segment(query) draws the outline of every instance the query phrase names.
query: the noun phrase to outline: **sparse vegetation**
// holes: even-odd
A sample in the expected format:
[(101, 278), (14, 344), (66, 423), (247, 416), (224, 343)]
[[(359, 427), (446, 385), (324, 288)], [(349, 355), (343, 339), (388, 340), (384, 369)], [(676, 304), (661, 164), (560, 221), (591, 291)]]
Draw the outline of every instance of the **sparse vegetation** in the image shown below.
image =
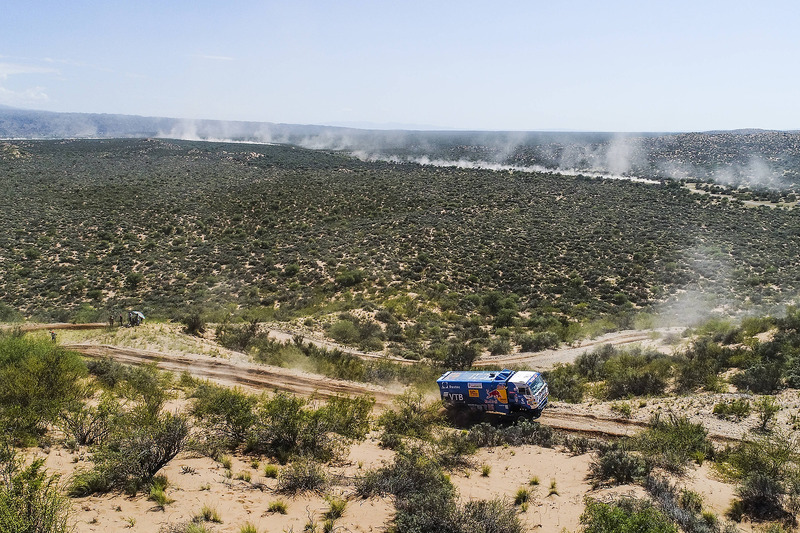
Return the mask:
[(320, 465), (314, 462), (306, 460), (300, 460), (292, 463), (283, 469), (278, 478), (277, 492), (285, 494), (295, 494), (303, 492), (316, 492), (321, 493), (329, 483), (328, 477)]
[(287, 504), (281, 500), (277, 500), (270, 503), (267, 508), (267, 511), (280, 514), (287, 514), (288, 508)]
[(646, 500), (628, 499), (624, 498), (612, 503), (605, 503), (590, 499), (586, 500), (585, 510), (581, 517), (584, 533), (602, 533), (606, 532), (625, 533), (678, 533), (678, 528), (662, 513)]
[(54, 533), (67, 533), (72, 530), (69, 518), (70, 508), (69, 501), (63, 496), (57, 475), (48, 474), (44, 467), (44, 460), (38, 459), (25, 466), (7, 441), (7, 434), (0, 437), (0, 468), (2, 472), (0, 479), (0, 529), (7, 531)]

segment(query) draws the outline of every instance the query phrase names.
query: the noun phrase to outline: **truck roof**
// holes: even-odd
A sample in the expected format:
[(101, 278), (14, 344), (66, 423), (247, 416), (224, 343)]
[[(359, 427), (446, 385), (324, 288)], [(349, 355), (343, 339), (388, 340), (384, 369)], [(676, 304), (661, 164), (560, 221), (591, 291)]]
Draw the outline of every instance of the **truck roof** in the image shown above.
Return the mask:
[(506, 374), (506, 379), (511, 377), (513, 383), (524, 383), (539, 374), (538, 372), (528, 371), (519, 371), (515, 372), (510, 370), (504, 369), (505, 370), (483, 371), (476, 371), (472, 370), (466, 371), (451, 371), (447, 372), (438, 379), (437, 382), (484, 382), (493, 381), (498, 375), (502, 373)]

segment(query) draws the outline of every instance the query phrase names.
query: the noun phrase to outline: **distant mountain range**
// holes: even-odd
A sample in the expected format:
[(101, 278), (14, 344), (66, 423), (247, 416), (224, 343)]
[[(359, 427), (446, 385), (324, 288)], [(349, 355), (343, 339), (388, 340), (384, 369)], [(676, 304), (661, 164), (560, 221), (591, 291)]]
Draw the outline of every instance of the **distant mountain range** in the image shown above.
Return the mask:
[(0, 139), (115, 138), (165, 138), (194, 140), (293, 144), (308, 148), (345, 151), (361, 158), (440, 165), (500, 166), (525, 169), (593, 173), (661, 179), (700, 179), (728, 185), (800, 191), (800, 132), (748, 129), (691, 133), (528, 132), (442, 131), (367, 129), (328, 126), (236, 121), (200, 120), (109, 114), (63, 113), (19, 109), (0, 106)]

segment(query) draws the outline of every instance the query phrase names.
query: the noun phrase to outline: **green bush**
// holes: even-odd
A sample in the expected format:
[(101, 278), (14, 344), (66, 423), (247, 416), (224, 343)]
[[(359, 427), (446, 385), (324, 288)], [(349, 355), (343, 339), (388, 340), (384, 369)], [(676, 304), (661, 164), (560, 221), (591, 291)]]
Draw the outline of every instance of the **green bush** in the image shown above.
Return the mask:
[(254, 409), (258, 399), (254, 396), (246, 393), (238, 388), (223, 387), (209, 383), (202, 383), (194, 391), (191, 396), (193, 401), (189, 412), (198, 420), (198, 426), (204, 430), (201, 434), (204, 439), (216, 440), (226, 447), (234, 448), (246, 440), (250, 430), (256, 420)]
[(629, 352), (623, 352), (608, 359), (603, 365), (602, 371), (606, 386), (606, 391), (608, 398), (615, 399), (633, 396), (663, 394), (672, 368), (670, 360), (665, 356), (657, 352), (643, 352), (639, 350), (634, 350)]
[(37, 437), (43, 434), (49, 424), (55, 423), (68, 406), (83, 399), (86, 393), (82, 379), (86, 374), (86, 367), (78, 354), (66, 350), (48, 340), (32, 338), (27, 336), (0, 336), (0, 420), (5, 431), (10, 433), (14, 438), (23, 440)]
[(442, 419), (439, 413), (440, 402), (426, 402), (425, 397), (421, 392), (410, 390), (395, 398), (395, 410), (386, 411), (378, 419), (378, 423), (387, 433), (391, 434), (415, 437), (425, 439), (430, 437), (433, 426), (440, 423)]
[(527, 444), (547, 447), (551, 447), (560, 442), (560, 438), (551, 427), (536, 422), (522, 419), (510, 426), (493, 426), (489, 423), (483, 422), (472, 427), (468, 433), (468, 439), (478, 447), (488, 447), (504, 445), (518, 446)]
[(104, 393), (97, 406), (92, 406), (80, 401), (74, 401), (61, 413), (60, 424), (66, 434), (72, 436), (77, 444), (82, 445), (100, 444), (108, 437), (114, 422), (120, 412), (120, 406), (118, 400), (109, 394)]
[(181, 322), (184, 327), (184, 332), (190, 335), (201, 336), (206, 332), (206, 323), (201, 311), (195, 310), (181, 317)]
[(563, 364), (559, 363), (551, 370), (544, 372), (543, 376), (548, 385), (549, 392), (553, 398), (567, 402), (576, 403), (583, 401), (586, 388), (586, 380), (576, 370), (575, 364)]
[(678, 528), (662, 513), (646, 500), (641, 500), (624, 498), (612, 503), (603, 503), (587, 497), (584, 511), (580, 518), (581, 523), (584, 527), (583, 533), (678, 533)]
[(491, 340), (488, 347), (490, 354), (494, 356), (510, 354), (511, 352), (511, 345), (508, 339), (498, 337)]
[(66, 533), (72, 531), (69, 518), (70, 504), (61, 491), (58, 476), (47, 474), (43, 467), (44, 460), (37, 459), (25, 467), (7, 442), (1, 442), (0, 447), (0, 470), (2, 474), (0, 481), (0, 531), (9, 532)]
[(331, 326), (328, 332), (331, 338), (342, 344), (349, 345), (356, 345), (360, 339), (360, 334), (358, 329), (352, 321), (348, 320), (339, 320)]
[(370, 431), (371, 423), (370, 417), (375, 401), (373, 397), (367, 396), (350, 397), (337, 395), (327, 399), (325, 405), (319, 409), (319, 417), (326, 421), (327, 430), (355, 440), (363, 440)]
[(776, 363), (757, 363), (741, 372), (734, 374), (730, 379), (731, 383), (737, 387), (740, 391), (749, 391), (759, 394), (773, 394), (782, 388), (782, 370), (780, 364)]
[(734, 400), (716, 403), (713, 408), (713, 414), (721, 418), (731, 418), (737, 421), (740, 421), (750, 415), (751, 405), (748, 399), (734, 399)]
[(796, 489), (800, 484), (800, 448), (795, 437), (776, 431), (755, 439), (746, 439), (733, 448), (725, 451), (719, 461), (729, 466), (725, 471), (739, 483), (737, 491), (739, 497), (732, 509), (731, 517), (737, 519), (743, 514), (759, 519), (783, 518), (793, 516), (798, 506), (798, 499)]
[(623, 448), (613, 447), (598, 451), (590, 466), (590, 472), (589, 476), (596, 487), (604, 484), (627, 484), (643, 479), (649, 474), (651, 467), (647, 460), (642, 457)]
[(517, 341), (520, 345), (523, 352), (536, 352), (548, 349), (558, 348), (559, 342), (558, 334), (548, 331), (531, 334), (527, 334), (519, 337)]
[(248, 451), (267, 454), (284, 463), (297, 456), (305, 456), (325, 461), (331, 460), (344, 450), (345, 439), (362, 440), (369, 431), (370, 423), (369, 414), (374, 403), (373, 398), (365, 396), (352, 398), (341, 396), (334, 397), (317, 410), (310, 408), (306, 400), (283, 392), (278, 392), (270, 397), (261, 398), (257, 406), (255, 423), (250, 427), (247, 443)]
[(110, 358), (91, 359), (86, 363), (89, 373), (95, 376), (98, 381), (107, 387), (113, 389), (119, 383), (123, 382), (127, 375), (128, 367)]
[(172, 386), (172, 373), (159, 371), (156, 365), (153, 363), (140, 366), (130, 366), (126, 368), (125, 375), (122, 385), (122, 394), (126, 397), (137, 402), (142, 411), (152, 418), (156, 417), (166, 401), (172, 397), (170, 390)]
[(657, 413), (651, 419), (647, 429), (635, 437), (634, 442), (635, 447), (643, 452), (654, 464), (671, 471), (681, 473), (689, 461), (701, 455), (706, 458), (713, 457), (714, 449), (707, 435), (707, 431), (702, 424), (691, 423), (687, 417), (670, 413), (665, 417)]
[(73, 478), (70, 485), (70, 493), (75, 496), (80, 496), (117, 489), (135, 493), (152, 481), (157, 472), (171, 460), (184, 448), (189, 431), (189, 426), (185, 416), (162, 413), (153, 418), (149, 416), (135, 415), (115, 429), (109, 439), (95, 453), (93, 458), (94, 466), (93, 470), (77, 473)]
[(285, 494), (295, 494), (303, 492), (313, 492), (322, 493), (330, 481), (321, 466), (315, 462), (307, 460), (300, 460), (292, 463), (282, 470), (278, 478), (277, 492)]

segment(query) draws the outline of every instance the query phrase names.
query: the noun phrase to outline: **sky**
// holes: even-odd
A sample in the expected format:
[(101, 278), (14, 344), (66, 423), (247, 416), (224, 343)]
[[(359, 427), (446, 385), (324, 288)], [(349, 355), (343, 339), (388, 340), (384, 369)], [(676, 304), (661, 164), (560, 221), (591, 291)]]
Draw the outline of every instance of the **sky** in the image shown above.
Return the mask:
[(0, 6), (0, 105), (63, 112), (111, 113), (184, 118), (417, 129), (614, 131), (701, 131), (745, 128), (800, 129), (800, 1), (683, 1), (655, 2), (519, 0), (290, 1), (116, 0), (1, 1)]

